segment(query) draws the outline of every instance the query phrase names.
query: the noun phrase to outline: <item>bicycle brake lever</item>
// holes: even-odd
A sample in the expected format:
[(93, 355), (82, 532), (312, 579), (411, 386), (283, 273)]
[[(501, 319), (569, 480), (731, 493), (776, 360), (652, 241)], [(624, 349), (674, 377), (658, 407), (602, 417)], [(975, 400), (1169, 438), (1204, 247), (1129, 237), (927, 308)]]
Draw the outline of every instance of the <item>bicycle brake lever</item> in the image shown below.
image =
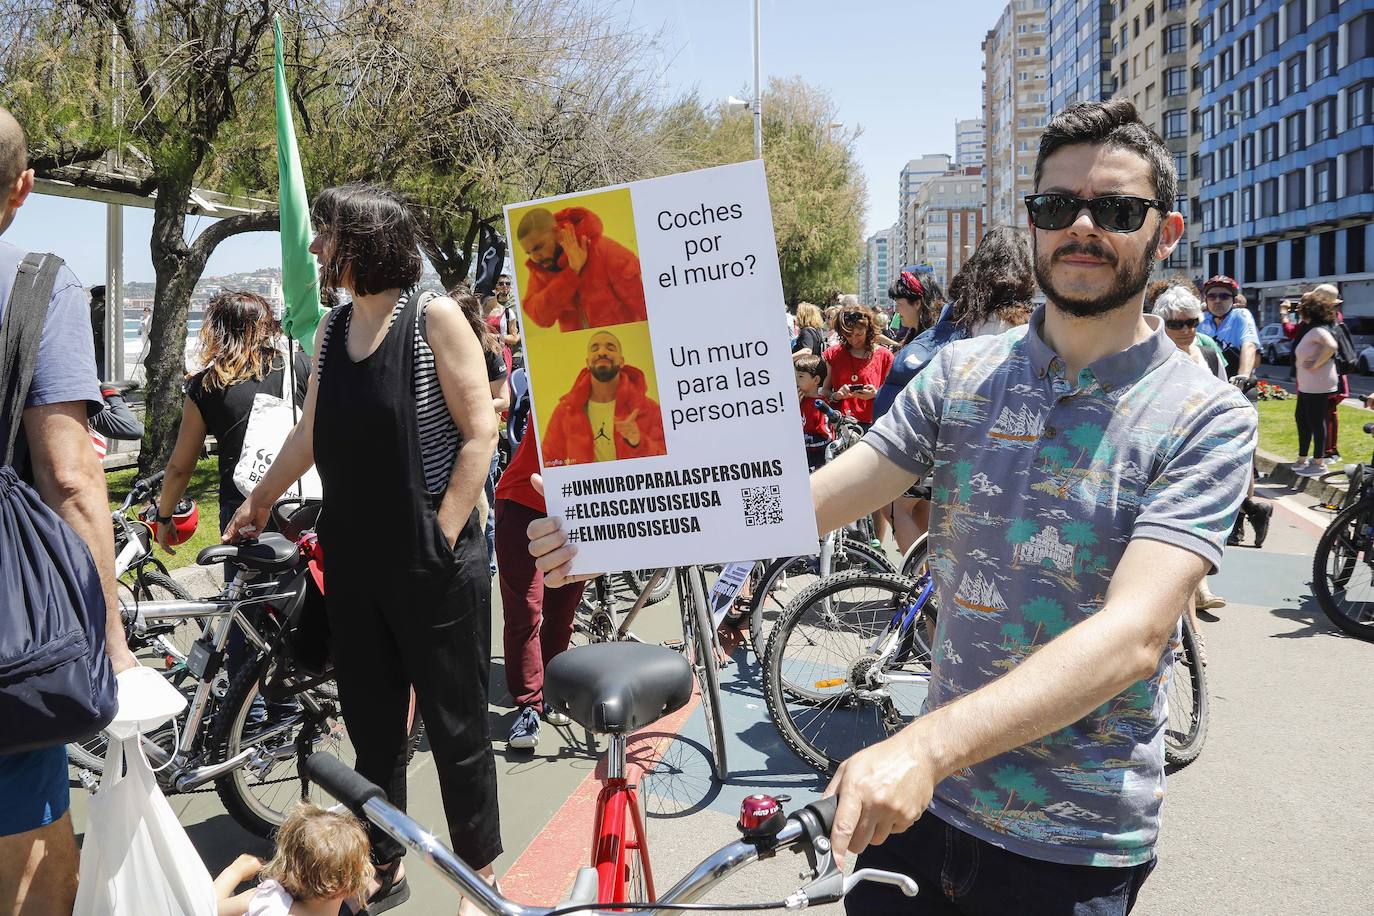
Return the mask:
[(843, 888), (845, 895), (859, 883), (866, 880), (898, 887), (905, 896), (911, 897), (917, 895), (919, 889), (916, 881), (907, 875), (870, 868), (864, 868), (856, 871), (845, 879)]

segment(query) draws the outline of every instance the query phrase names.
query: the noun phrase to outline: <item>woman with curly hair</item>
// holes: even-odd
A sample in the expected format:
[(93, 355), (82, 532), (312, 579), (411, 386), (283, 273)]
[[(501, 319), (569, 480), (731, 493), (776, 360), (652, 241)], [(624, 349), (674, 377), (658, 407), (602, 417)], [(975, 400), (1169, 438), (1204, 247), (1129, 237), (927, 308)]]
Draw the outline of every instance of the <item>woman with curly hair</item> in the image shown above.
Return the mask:
[(876, 345), (880, 330), (878, 319), (872, 310), (862, 305), (846, 305), (836, 313), (833, 327), (841, 341), (821, 353), (828, 367), (828, 378), (821, 394), (843, 413), (859, 421), (865, 430), (873, 423), (873, 402), (893, 363), (892, 352)]

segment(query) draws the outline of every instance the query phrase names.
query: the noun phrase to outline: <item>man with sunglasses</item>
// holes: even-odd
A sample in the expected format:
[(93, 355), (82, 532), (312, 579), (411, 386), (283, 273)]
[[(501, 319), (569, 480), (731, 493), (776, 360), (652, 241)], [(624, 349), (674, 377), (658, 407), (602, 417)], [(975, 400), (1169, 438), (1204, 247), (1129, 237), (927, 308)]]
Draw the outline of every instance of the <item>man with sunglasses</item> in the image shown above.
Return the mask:
[(1243, 388), (1253, 375), (1259, 360), (1259, 336), (1254, 317), (1242, 304), (1238, 283), (1227, 275), (1217, 275), (1206, 281), (1202, 287), (1207, 310), (1198, 332), (1214, 339), (1221, 347), (1227, 363), (1228, 374), (1234, 383)]
[[(903, 871), (917, 879), (922, 892), (911, 900), (888, 886), (862, 883), (845, 899), (849, 913), (1126, 913), (1153, 866), (1164, 789), (1163, 746), (1165, 695), (1180, 618), (1204, 573), (1216, 567), (1249, 476), (1258, 419), (1240, 393), (1185, 357), (1141, 305), (1153, 262), (1167, 257), (1184, 232), (1183, 217), (1169, 208), (1178, 186), (1172, 156), (1127, 100), (1072, 105), (1054, 116), (1042, 137), (1035, 172), (1037, 193), (1027, 198), (1036, 277), (1048, 300), (1021, 329), (951, 343), (910, 383), (863, 440), (810, 478), (819, 532), (834, 530), (896, 497), (928, 471), (935, 496), (928, 548), (939, 608), (926, 714), (842, 764), (828, 789), (840, 797), (831, 843), (838, 856), (858, 855), (857, 866)], [(555, 519), (530, 524), (531, 551), (555, 582), (564, 580), (573, 551)], [(973, 475), (984, 475), (994, 486), (971, 486)]]

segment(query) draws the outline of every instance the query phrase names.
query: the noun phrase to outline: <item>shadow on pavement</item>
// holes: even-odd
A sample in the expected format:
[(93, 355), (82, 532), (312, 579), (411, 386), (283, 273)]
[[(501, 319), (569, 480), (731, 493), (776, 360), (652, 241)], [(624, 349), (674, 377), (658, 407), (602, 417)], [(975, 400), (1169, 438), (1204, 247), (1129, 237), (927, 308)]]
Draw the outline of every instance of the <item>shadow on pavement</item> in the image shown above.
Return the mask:
[(186, 832), (213, 878), (243, 853), (249, 853), (265, 859), (270, 858), (273, 851), (273, 844), (245, 830), (227, 814), (221, 814), (186, 826)]
[(1298, 607), (1287, 606), (1270, 609), (1273, 616), (1304, 625), (1301, 629), (1271, 634), (1271, 638), (1282, 639), (1293, 639), (1326, 636), (1338, 638), (1349, 638), (1331, 623), (1322, 609), (1316, 598), (1309, 594), (1301, 598), (1302, 602)]

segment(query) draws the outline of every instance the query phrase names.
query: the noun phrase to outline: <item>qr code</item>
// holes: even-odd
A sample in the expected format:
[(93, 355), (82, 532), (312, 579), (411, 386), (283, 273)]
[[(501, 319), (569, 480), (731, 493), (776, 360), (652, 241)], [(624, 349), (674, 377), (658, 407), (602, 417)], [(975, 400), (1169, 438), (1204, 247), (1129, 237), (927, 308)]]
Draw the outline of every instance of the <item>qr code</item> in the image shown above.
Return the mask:
[(783, 518), (779, 485), (745, 488), (741, 490), (746, 527), (782, 524)]

